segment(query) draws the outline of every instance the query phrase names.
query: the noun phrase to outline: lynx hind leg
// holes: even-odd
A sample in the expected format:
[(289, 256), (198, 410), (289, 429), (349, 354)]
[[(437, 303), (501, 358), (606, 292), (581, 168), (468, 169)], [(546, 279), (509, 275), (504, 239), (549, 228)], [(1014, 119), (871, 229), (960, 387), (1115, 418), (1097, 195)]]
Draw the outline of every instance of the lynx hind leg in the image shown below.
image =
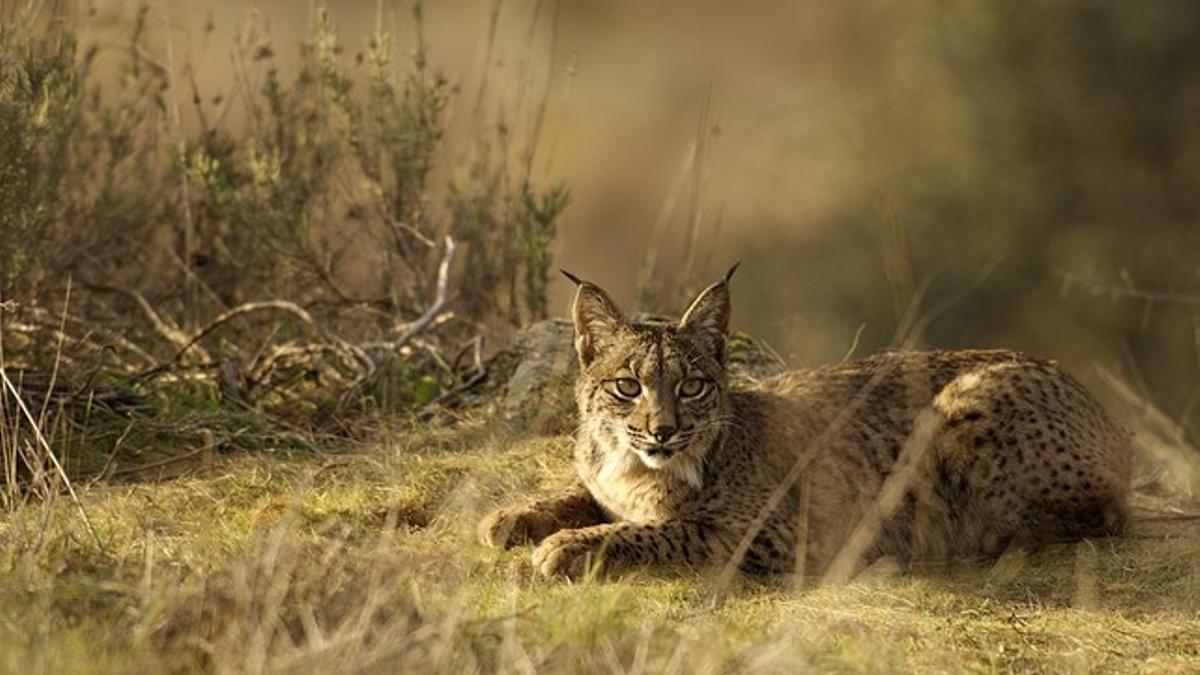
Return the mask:
[(938, 490), (947, 507), (955, 553), (997, 555), (1011, 544), (1048, 542), (1114, 534), (1122, 530), (1127, 512), (1129, 438), (1078, 383), (1049, 363), (1015, 363), (993, 366), (950, 383), (935, 402), (945, 416), (945, 424), (936, 441)]
[(605, 522), (604, 514), (589, 492), (582, 485), (577, 485), (563, 495), (529, 504), (523, 507), (497, 509), (486, 516), (480, 523), (478, 532), (481, 543), (492, 547), (505, 549), (528, 544), (537, 544), (560, 530), (590, 526)]

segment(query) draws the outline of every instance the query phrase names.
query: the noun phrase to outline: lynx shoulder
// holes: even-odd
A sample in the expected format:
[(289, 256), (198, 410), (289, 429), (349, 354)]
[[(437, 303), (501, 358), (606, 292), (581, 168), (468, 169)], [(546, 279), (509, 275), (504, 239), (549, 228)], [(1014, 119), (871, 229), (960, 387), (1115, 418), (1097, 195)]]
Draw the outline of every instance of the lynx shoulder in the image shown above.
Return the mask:
[(534, 566), (545, 575), (577, 576), (594, 565), (606, 570), (655, 563), (734, 564), (751, 571), (845, 575), (878, 555), (920, 558), (1001, 553), (1010, 543), (1026, 544), (1117, 534), (1125, 523), (1131, 458), (1128, 434), (1059, 365), (1006, 350), (885, 352), (860, 361), (783, 374), (747, 388), (730, 388), (725, 367), (732, 273), (699, 295), (679, 322), (629, 322), (604, 290), (580, 280), (573, 311), (576, 350), (582, 368), (575, 387), (581, 422), (575, 445), (576, 483), (558, 497), (491, 513), (480, 525), (481, 540), (497, 548), (534, 543)]

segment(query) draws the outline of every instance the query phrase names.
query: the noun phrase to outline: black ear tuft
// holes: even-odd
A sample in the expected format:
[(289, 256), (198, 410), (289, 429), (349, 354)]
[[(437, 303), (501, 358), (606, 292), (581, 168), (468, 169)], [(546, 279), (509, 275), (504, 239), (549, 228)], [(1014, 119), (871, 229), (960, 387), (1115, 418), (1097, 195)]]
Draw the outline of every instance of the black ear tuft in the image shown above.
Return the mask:
[(734, 263), (730, 269), (726, 273), (723, 278), (723, 282), (727, 284), (730, 282), (741, 263), (739, 261)]

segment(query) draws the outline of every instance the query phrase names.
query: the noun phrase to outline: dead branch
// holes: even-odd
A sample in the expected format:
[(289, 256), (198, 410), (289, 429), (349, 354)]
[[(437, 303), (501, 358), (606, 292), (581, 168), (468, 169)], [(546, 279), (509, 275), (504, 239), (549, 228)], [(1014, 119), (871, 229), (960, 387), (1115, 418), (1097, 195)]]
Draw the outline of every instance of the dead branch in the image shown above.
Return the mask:
[(384, 214), (387, 222), (394, 231), (403, 231), (408, 233), (414, 237), (417, 241), (431, 249), (436, 248), (436, 242), (428, 237), (417, 228), (405, 221), (396, 219)]
[(386, 345), (392, 352), (397, 351), (425, 329), (445, 308), (448, 302), (449, 271), (456, 251), (456, 243), (451, 236), (445, 236), (445, 251), (438, 268), (435, 296), (433, 303), (416, 320), (395, 328), (400, 334)]
[(1200, 307), (1200, 295), (1194, 295), (1170, 292), (1142, 291), (1133, 286), (1127, 275), (1125, 277), (1126, 286), (1108, 285), (1071, 274), (1059, 272), (1055, 275), (1062, 281), (1061, 293), (1065, 296), (1072, 288), (1077, 287), (1095, 296), (1106, 296), (1114, 301), (1123, 299), (1137, 301), (1149, 304), (1160, 303)]
[[(472, 350), (474, 370), (470, 377), (433, 399), (423, 406), (426, 409), (444, 405), (456, 399), (466, 392), (476, 387), (487, 378), (488, 371), (482, 357), (483, 336), (477, 336), (466, 346)], [(458, 358), (456, 356), (455, 365), (457, 365)]]
[(206, 445), (181, 455), (172, 456), (161, 460), (142, 465), (122, 468), (109, 472), (108, 477), (114, 477), (142, 473), (151, 470), (160, 468), (190, 459), (212, 450), (210, 446)]
[(355, 345), (341, 338), (316, 321), (309, 312), (291, 301), (278, 300), (245, 303), (222, 313), (187, 339), (170, 361), (178, 362), (187, 351), (192, 348), (201, 340), (222, 326), (239, 317), (258, 312), (277, 311), (290, 314), (310, 326), (327, 342), (353, 355), (358, 362), (366, 369), (373, 369), (373, 361)]
[[(145, 365), (154, 365), (157, 360), (147, 351), (120, 333), (94, 321), (87, 321), (73, 315), (68, 315), (67, 320), (72, 326), (88, 333), (91, 339), (87, 340), (103, 349), (110, 349), (115, 352), (118, 348), (126, 354), (134, 357)], [(31, 323), (7, 323), (6, 330), (31, 336), (38, 331), (45, 330), (53, 331), (55, 329), (46, 327), (57, 324), (58, 318), (49, 313), (44, 307), (31, 306), (27, 308)], [(86, 340), (80, 339), (81, 344)], [(92, 338), (93, 333), (96, 337)]]
[(113, 465), (115, 459), (118, 452), (134, 427), (136, 420), (131, 420), (115, 441), (100, 472), (86, 483), (85, 487), (90, 487), (100, 481), (109, 478)]
[(247, 369), (246, 376), (248, 383), (248, 390), (270, 385), (279, 371), (298, 365), (309, 367), (324, 355), (330, 353), (336, 354), (341, 353), (333, 346), (322, 344), (295, 344), (289, 343), (273, 347), (265, 354), (255, 359)]
[[(151, 305), (147, 299), (137, 290), (108, 285), (85, 283), (85, 287), (93, 291), (120, 294), (134, 302), (150, 322), (152, 326), (158, 334), (181, 351), (186, 351), (185, 347), (188, 343), (189, 338), (184, 332), (164, 319)], [(209, 358), (205, 352), (205, 358)]]
[(227, 304), (211, 286), (206, 282), (182, 259), (174, 248), (164, 245), (159, 247), (169, 261), (187, 278), (187, 282), (193, 285), (200, 290), (219, 308), (228, 308)]
[(373, 385), (378, 376), (377, 358), (392, 358), (425, 332), (445, 318), (449, 297), (450, 273), (457, 247), (455, 240), (448, 235), (444, 240), (444, 251), (437, 269), (434, 298), (427, 308), (411, 322), (397, 324), (393, 329), (394, 338), (358, 344), (348, 341), (327, 328), (300, 304), (286, 300), (272, 300), (248, 302), (223, 311), (201, 328), (188, 334), (158, 313), (144, 296), (135, 290), (109, 285), (87, 284), (91, 290), (120, 294), (132, 300), (149, 321), (155, 331), (175, 348), (171, 357), (139, 373), (138, 380), (148, 380), (174, 369), (193, 351), (202, 363), (217, 363), (201, 344), (203, 340), (222, 327), (239, 318), (253, 314), (273, 312), (287, 314), (312, 328), (329, 348), (355, 364), (357, 372), (341, 397), (343, 407), (356, 399)]
[[(445, 238), (445, 250), (438, 268), (434, 300), (424, 312), (412, 322), (395, 327), (398, 334), (396, 338), (373, 345), (385, 352), (384, 358), (388, 358), (397, 353), (423, 331), (443, 313), (449, 301), (449, 282), (450, 270), (456, 250), (456, 242), (448, 234)], [(374, 384), (379, 371), (375, 369), (359, 379), (341, 396), (340, 404), (343, 408), (349, 406)]]
[(138, 394), (129, 388), (95, 382), (90, 380), (81, 385), (73, 385), (68, 381), (63, 380), (53, 381), (47, 376), (21, 369), (8, 369), (14, 374), (14, 386), (27, 405), (33, 406), (51, 404), (62, 407), (86, 401), (90, 404), (99, 404), (114, 412), (127, 412), (136, 410), (144, 406), (145, 402)]

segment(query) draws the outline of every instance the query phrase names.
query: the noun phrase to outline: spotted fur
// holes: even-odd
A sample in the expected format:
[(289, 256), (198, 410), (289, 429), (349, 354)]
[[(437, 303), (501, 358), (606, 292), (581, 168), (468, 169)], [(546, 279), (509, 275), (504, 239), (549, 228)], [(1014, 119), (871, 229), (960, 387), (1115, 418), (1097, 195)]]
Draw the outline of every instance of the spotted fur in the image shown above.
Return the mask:
[(1031, 543), (1114, 534), (1126, 521), (1130, 465), (1129, 436), (1077, 381), (1053, 363), (1005, 350), (886, 352), (855, 362), (785, 373), (746, 390), (729, 388), (724, 366), (730, 308), (728, 276), (702, 293), (679, 323), (629, 323), (605, 292), (581, 281), (573, 310), (581, 372), (575, 389), (582, 423), (574, 446), (578, 482), (561, 496), (526, 506), (495, 511), (480, 524), (482, 541), (497, 548), (534, 543), (533, 564), (544, 575), (578, 576), (591, 567), (608, 570), (659, 562), (738, 566), (745, 570), (847, 575), (876, 556), (931, 557), (999, 553), (1012, 542)]

